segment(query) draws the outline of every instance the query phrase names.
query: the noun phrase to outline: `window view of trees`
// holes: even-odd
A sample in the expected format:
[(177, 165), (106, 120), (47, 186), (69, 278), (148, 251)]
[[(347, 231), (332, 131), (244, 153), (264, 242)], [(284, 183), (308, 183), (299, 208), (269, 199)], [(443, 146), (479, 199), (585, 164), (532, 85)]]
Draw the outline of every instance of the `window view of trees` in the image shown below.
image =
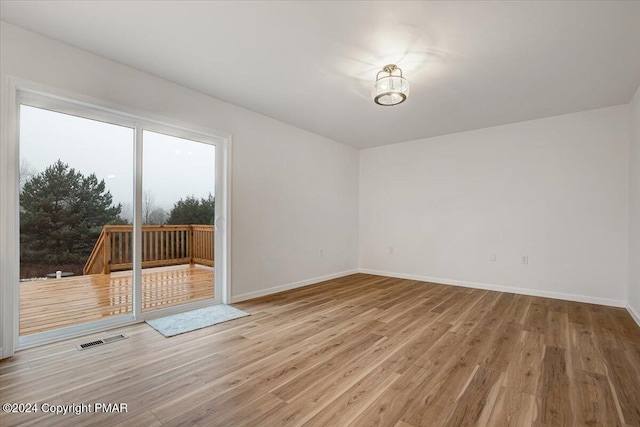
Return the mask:
[(174, 205), (168, 213), (161, 207), (157, 207), (154, 195), (149, 191), (145, 191), (143, 196), (142, 207), (142, 221), (144, 225), (162, 225), (166, 224), (173, 225), (191, 224), (208, 225), (213, 225), (215, 208), (215, 198), (210, 194), (205, 198), (197, 198), (192, 195), (178, 201)]
[[(20, 149), (19, 182), (20, 214), (20, 278), (26, 280), (55, 276), (58, 271), (75, 275), (102, 274), (130, 269), (133, 262), (134, 178), (135, 174), (134, 155), (137, 140), (134, 128), (73, 114), (21, 104), (19, 138)], [(143, 229), (141, 238), (142, 268), (154, 268), (172, 264), (177, 260), (213, 264), (213, 227), (215, 203), (215, 146), (209, 144), (144, 129), (140, 141), (143, 145), (141, 219)]]
[(42, 272), (33, 271), (34, 265), (50, 270), (51, 266), (57, 266), (53, 271), (59, 270), (63, 267), (77, 271), (75, 267), (85, 262), (103, 225), (123, 223), (120, 217), (121, 205), (113, 205), (111, 192), (107, 191), (104, 180), (98, 180), (95, 174), (85, 176), (59, 160), (43, 172), (32, 175), (24, 181), (20, 196), (21, 224), (20, 228), (21, 240), (21, 263), (30, 274)]
[(176, 225), (183, 224), (213, 225), (215, 210), (215, 199), (211, 194), (206, 198), (197, 199), (193, 196), (189, 196), (184, 199), (180, 199), (173, 207), (170, 212), (166, 223)]
[(143, 193), (142, 208), (142, 220), (143, 224), (148, 225), (161, 225), (165, 223), (167, 218), (167, 213), (163, 208), (156, 206), (155, 197), (151, 191), (146, 191)]
[[(131, 224), (131, 219), (123, 214), (123, 204), (113, 202), (113, 198), (104, 180), (98, 180), (95, 174), (84, 175), (59, 159), (38, 174), (25, 162), (21, 165), (20, 176), (20, 246), (21, 278), (40, 277), (59, 270), (80, 274), (104, 225)], [(214, 223), (215, 199), (210, 193), (206, 198), (187, 196), (174, 203), (169, 212), (156, 204), (154, 194), (146, 191), (143, 195), (142, 211), (143, 225), (173, 225), (192, 224), (209, 225)]]

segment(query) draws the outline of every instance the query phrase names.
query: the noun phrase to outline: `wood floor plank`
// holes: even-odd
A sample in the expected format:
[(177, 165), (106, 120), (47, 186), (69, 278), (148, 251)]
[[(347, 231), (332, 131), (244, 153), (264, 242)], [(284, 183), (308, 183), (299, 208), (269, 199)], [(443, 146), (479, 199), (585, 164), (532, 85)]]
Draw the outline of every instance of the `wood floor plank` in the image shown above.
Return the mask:
[(531, 395), (535, 395), (540, 377), (544, 352), (544, 337), (540, 334), (526, 331), (522, 331), (514, 349), (513, 358), (507, 367), (504, 381), (504, 385), (514, 392), (523, 393)]
[(497, 332), (497, 336), (494, 343), (481, 360), (481, 364), (495, 370), (502, 372), (506, 372), (509, 364), (513, 359), (513, 353), (516, 347), (516, 342), (521, 333), (522, 327), (519, 323), (504, 323), (504, 324)]
[(524, 329), (531, 332), (540, 333), (544, 335), (546, 334), (548, 327), (547, 323), (548, 301), (540, 299), (541, 300), (534, 300), (530, 303), (527, 315), (524, 324)]
[(438, 318), (438, 321), (442, 323), (447, 323), (454, 325), (458, 323), (460, 318), (466, 313), (474, 308), (476, 303), (480, 301), (479, 295), (486, 293), (486, 291), (477, 291), (464, 294), (455, 303)]
[(387, 361), (389, 369), (394, 372), (401, 374), (405, 372), (413, 364), (450, 329), (450, 325), (438, 322), (435, 322), (414, 339), (400, 351), (391, 356)]
[(604, 357), (609, 380), (613, 386), (625, 423), (636, 426), (640, 425), (640, 378), (636, 375), (636, 371), (635, 367), (631, 367), (624, 351), (609, 348), (604, 350)]
[(624, 345), (623, 341), (625, 340), (624, 329), (611, 315), (611, 311), (617, 309), (610, 309), (604, 306), (590, 305), (588, 306), (589, 316), (591, 321), (590, 325), (594, 333), (594, 336), (600, 348), (605, 348), (624, 349)]
[(589, 325), (591, 322), (589, 315), (589, 310), (588, 308), (589, 304), (585, 304), (576, 302), (567, 302), (567, 309), (570, 323), (585, 325)]
[(569, 348), (569, 329), (568, 314), (558, 311), (552, 311), (550, 310), (547, 315), (547, 325), (545, 339), (545, 345), (567, 349)]
[(381, 366), (374, 370), (323, 409), (307, 422), (302, 425), (307, 426), (316, 426), (321, 427), (333, 425), (348, 425), (373, 401), (389, 387), (400, 375), (396, 374)]
[(451, 414), (445, 424), (447, 427), (455, 427), (481, 425), (487, 424), (481, 421), (484, 412), (488, 416), (495, 400), (500, 389), (501, 378), (502, 372), (480, 365), (469, 383), (456, 401), (456, 408)]
[(566, 350), (558, 347), (546, 347), (542, 365), (540, 379), (536, 396), (538, 404), (538, 412), (536, 421), (546, 425), (561, 426), (565, 426), (572, 425), (575, 414), (571, 404), (570, 391), (570, 383), (567, 369)]
[(572, 353), (574, 368), (589, 372), (606, 375), (606, 371), (603, 358), (599, 349), (597, 348), (594, 333), (589, 326), (582, 324), (571, 323), (569, 327), (571, 346), (573, 350)]
[(374, 334), (368, 334), (365, 339), (359, 345), (349, 347), (344, 351), (338, 354), (330, 360), (314, 369), (301, 374), (285, 384), (274, 389), (272, 393), (285, 401), (289, 401), (315, 386), (327, 376), (333, 374), (337, 369), (360, 355), (364, 351), (370, 348), (376, 343), (387, 338)]
[[(103, 426), (119, 425), (286, 426), (466, 426), (640, 426), (640, 329), (624, 309), (363, 274), (352, 275), (235, 304), (252, 315), (170, 338), (163, 337), (144, 323), (109, 331), (126, 333), (130, 339), (78, 352), (77, 344), (106, 336), (95, 334), (18, 352), (12, 359), (0, 361), (0, 401), (62, 404), (122, 401), (130, 406), (127, 414), (89, 414), (68, 416), (0, 413), (0, 425)], [(37, 309), (53, 290), (51, 282), (24, 289), (31, 302), (23, 306), (34, 322), (64, 323), (59, 304)], [(115, 274), (113, 307), (127, 309), (129, 302), (124, 296), (130, 289), (127, 278)], [(79, 298), (67, 307), (73, 316), (83, 315), (87, 301), (107, 301), (102, 289)], [(165, 280), (149, 292), (149, 299), (162, 287), (181, 280), (178, 266), (168, 272)], [(65, 293), (82, 281), (74, 277), (60, 289)], [(202, 274), (193, 271), (192, 280), (202, 280)]]
[(435, 425), (446, 420), (456, 406), (454, 403), (459, 395), (464, 391), (467, 384), (473, 377), (482, 356), (490, 346), (494, 339), (491, 329), (477, 326), (474, 335), (467, 337), (463, 344), (464, 352), (449, 359), (446, 365), (434, 375), (425, 380), (418, 388), (425, 390), (423, 399), (416, 400), (407, 409), (401, 420), (414, 425)]
[(599, 426), (623, 426), (622, 421), (619, 417), (615, 403), (606, 376), (594, 373), (583, 371), (576, 371), (575, 375), (576, 379), (576, 387), (571, 388), (575, 395), (576, 413), (577, 417), (576, 420), (578, 425)]
[(523, 325), (527, 315), (532, 298), (528, 296), (524, 295), (515, 295), (512, 304), (508, 307), (506, 309), (503, 315), (505, 322), (509, 322), (518, 323)]
[[(391, 388), (386, 390), (362, 412), (356, 417), (350, 425), (354, 427), (369, 427), (390, 426), (397, 425), (401, 416), (409, 405), (414, 401), (407, 393)], [(394, 384), (399, 384), (403, 381), (399, 379)]]
[(517, 391), (508, 387), (502, 387), (499, 392), (496, 401), (491, 410), (491, 413), (486, 425), (489, 427), (522, 427), (531, 426), (533, 422), (535, 403), (535, 395)]

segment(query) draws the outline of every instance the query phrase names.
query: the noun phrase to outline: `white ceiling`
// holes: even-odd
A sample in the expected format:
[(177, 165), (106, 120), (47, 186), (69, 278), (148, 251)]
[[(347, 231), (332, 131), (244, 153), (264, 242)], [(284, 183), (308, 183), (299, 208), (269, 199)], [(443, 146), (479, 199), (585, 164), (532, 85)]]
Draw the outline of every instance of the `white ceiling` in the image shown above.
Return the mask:
[[(352, 146), (364, 148), (624, 103), (628, 102), (640, 83), (640, 2), (337, 2), (287, 2), (87, 1), (1, 1), (0, 19), (111, 59)], [(411, 84), (411, 94), (407, 102), (395, 107), (376, 106), (370, 98), (370, 89), (377, 71), (387, 63), (398, 63)]]

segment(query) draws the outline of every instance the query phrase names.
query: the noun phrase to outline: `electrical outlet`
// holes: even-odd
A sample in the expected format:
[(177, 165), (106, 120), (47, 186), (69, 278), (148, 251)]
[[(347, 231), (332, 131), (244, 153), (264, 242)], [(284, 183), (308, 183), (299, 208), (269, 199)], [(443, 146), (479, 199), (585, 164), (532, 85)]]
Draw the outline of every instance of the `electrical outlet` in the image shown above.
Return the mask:
[(490, 255), (489, 260), (492, 261), (496, 261), (497, 257), (496, 253), (494, 252), (493, 251)]
[(320, 248), (319, 251), (319, 257), (324, 257), (324, 252), (323, 248)]
[(521, 264), (528, 264), (529, 258), (528, 260), (528, 255), (522, 255), (521, 258)]

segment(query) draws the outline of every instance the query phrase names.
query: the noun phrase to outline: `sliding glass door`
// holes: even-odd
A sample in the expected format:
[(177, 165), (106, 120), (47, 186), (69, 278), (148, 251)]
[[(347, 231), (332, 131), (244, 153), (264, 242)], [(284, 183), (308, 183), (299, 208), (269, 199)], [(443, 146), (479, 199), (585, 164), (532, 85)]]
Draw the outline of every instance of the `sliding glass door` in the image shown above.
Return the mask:
[(127, 127), (22, 104), (20, 110), (20, 152), (19, 209), (20, 231), (19, 329), (21, 337), (113, 318), (132, 313), (132, 280), (131, 267), (117, 273), (113, 264), (116, 259), (127, 259), (132, 253), (130, 234), (124, 239), (114, 240), (110, 230), (115, 227), (131, 227), (132, 220), (134, 165), (134, 129)]
[(19, 315), (18, 342), (21, 347), (131, 322), (222, 302), (225, 260), (224, 231), (216, 229), (216, 221), (226, 206), (226, 192), (222, 190), (220, 147), (223, 140), (203, 133), (34, 94), (23, 93), (18, 99), (17, 114), (19, 121), (19, 239), (20, 281), (16, 289)]
[(192, 302), (215, 298), (214, 279), (215, 258), (214, 239), (216, 162), (214, 145), (160, 133), (144, 130), (143, 135), (142, 224), (142, 287), (141, 310), (145, 312)]

